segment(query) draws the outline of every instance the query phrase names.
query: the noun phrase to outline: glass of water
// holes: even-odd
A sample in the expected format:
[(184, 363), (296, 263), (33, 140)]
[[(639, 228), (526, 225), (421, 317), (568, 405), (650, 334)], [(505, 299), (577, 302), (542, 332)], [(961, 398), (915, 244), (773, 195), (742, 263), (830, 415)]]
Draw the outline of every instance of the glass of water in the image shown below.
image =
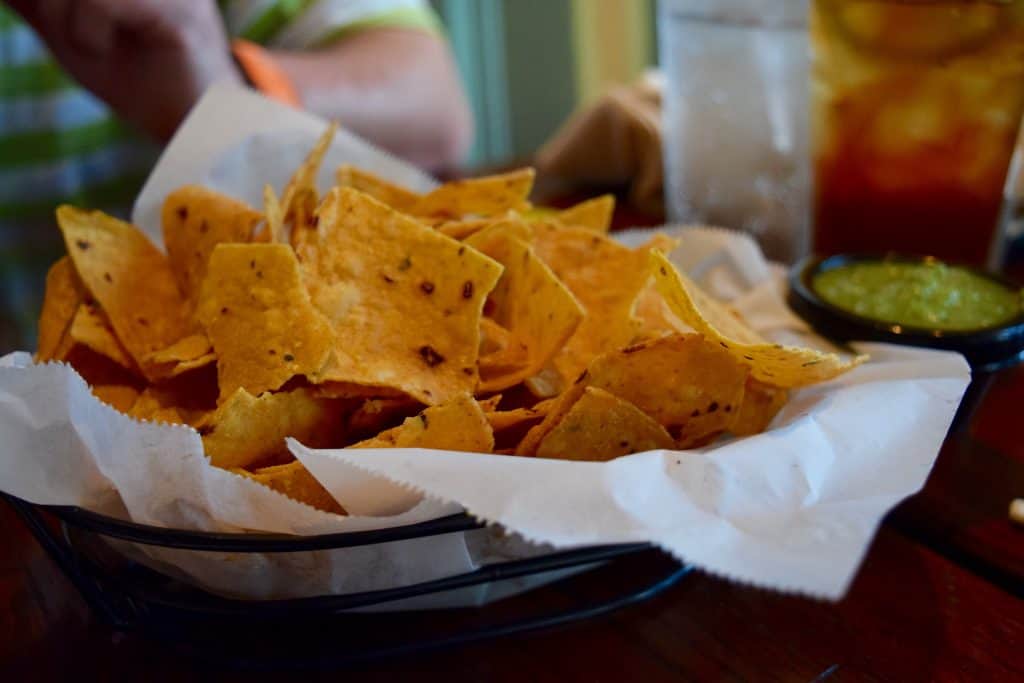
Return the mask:
[(806, 0), (660, 0), (658, 27), (661, 66), (666, 77), (663, 119), (666, 207), (673, 222), (712, 224), (742, 230), (756, 239), (769, 258), (790, 263), (806, 251), (809, 218), (808, 91), (809, 72)]

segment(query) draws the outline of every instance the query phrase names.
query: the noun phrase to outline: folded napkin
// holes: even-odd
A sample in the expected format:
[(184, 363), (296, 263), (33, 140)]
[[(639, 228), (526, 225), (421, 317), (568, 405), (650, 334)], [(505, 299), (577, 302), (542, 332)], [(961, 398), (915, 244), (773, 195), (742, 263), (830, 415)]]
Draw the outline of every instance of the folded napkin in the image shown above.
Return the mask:
[(661, 110), (663, 79), (661, 73), (650, 71), (634, 84), (615, 87), (592, 104), (575, 113), (539, 151), (536, 162), (542, 173), (594, 185), (628, 185), (630, 203), (645, 212), (663, 213), (662, 121)]

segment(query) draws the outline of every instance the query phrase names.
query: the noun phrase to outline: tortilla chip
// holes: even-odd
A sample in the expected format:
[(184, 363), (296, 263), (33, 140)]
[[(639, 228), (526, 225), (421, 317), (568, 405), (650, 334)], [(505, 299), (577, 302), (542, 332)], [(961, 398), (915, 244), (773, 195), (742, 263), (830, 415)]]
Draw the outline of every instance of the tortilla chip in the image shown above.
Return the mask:
[(344, 404), (335, 400), (315, 398), (304, 388), (278, 393), (266, 393), (257, 398), (240, 387), (211, 414), (196, 425), (202, 436), (205, 451), (213, 465), (224, 468), (247, 468), (290, 461), (292, 457), (288, 451), (284, 439), (290, 436), (313, 448), (337, 446), (341, 445), (344, 432)]
[(296, 375), (312, 376), (324, 367), (331, 349), (332, 337), (329, 323), (313, 306), (301, 279), (298, 262), (291, 247), (280, 244), (223, 244), (216, 247), (211, 257), (197, 312), (216, 353), (221, 399), (229, 397), (240, 387), (254, 395), (277, 389)]
[(525, 381), (525, 385), (534, 397), (545, 399), (556, 397), (562, 389), (564, 382), (562, 376), (554, 366), (550, 363), (539, 372)]
[(284, 212), (280, 202), (272, 187), (269, 184), (264, 186), (263, 193), (264, 213), (268, 235), (268, 241), (272, 243), (284, 243)]
[(325, 156), (330, 147), (338, 128), (337, 122), (331, 122), (320, 136), (312, 149), (290, 179), (283, 191), (281, 205), (286, 221), (294, 218), (296, 211), (304, 211), (311, 215), (319, 199), (316, 183), (317, 176)]
[(527, 222), (515, 211), (509, 211), (492, 217), (442, 221), (435, 227), (438, 231), (454, 239), (463, 240), (482, 231), (497, 225), (502, 225), (501, 231), (513, 231), (516, 235), (527, 242), (532, 236), (532, 230)]
[(151, 422), (175, 425), (187, 425), (188, 421), (176, 407), (169, 407), (158, 410), (152, 413), (148, 418)]
[(350, 416), (348, 424), (348, 438), (360, 441), (375, 436), (384, 430), (397, 426), (401, 421), (418, 413), (423, 409), (423, 405), (418, 402), (408, 398), (371, 398), (364, 401), (354, 413)]
[(189, 371), (209, 365), (216, 361), (216, 356), (208, 338), (205, 334), (197, 333), (184, 338), (167, 348), (155, 352), (148, 357), (148, 361), (154, 365), (154, 372), (162, 379), (175, 377)]
[(414, 215), (419, 216), (457, 219), (469, 216), (491, 216), (511, 210), (520, 211), (529, 207), (527, 199), (532, 188), (535, 174), (533, 168), (524, 168), (512, 172), (471, 179), (459, 180), (446, 183), (419, 199), (408, 211)]
[(481, 355), (478, 361), (478, 368), (481, 380), (476, 393), (489, 393), (513, 386), (522, 380), (522, 376), (530, 374), (529, 369), (530, 365), (529, 350), (526, 344), (512, 336), (509, 344), (503, 348)]
[(408, 213), (419, 200), (422, 195), (384, 179), (371, 173), (347, 164), (342, 164), (336, 171), (336, 182), (339, 187), (350, 187), (365, 193), (397, 210)]
[[(481, 335), (478, 368), (482, 376), (511, 372), (524, 368), (528, 363), (528, 351), (526, 345), (508, 330), (488, 317), (483, 317), (481, 321)], [(478, 387), (478, 394), (486, 391), (482, 387)]]
[(484, 399), (478, 399), (477, 401), (482, 411), (486, 413), (496, 411), (502, 399), (502, 394), (496, 394)]
[(562, 387), (572, 382), (587, 366), (592, 359), (600, 354), (629, 345), (641, 328), (641, 321), (633, 315), (635, 303), (650, 277), (646, 245), (632, 250), (586, 228), (567, 228), (551, 222), (534, 224), (535, 234), (534, 247), (537, 254), (576, 297), (586, 312), (585, 318), (553, 361)]
[(584, 378), (582, 375), (576, 382), (571, 385), (561, 394), (548, 404), (547, 414), (541, 422), (530, 429), (515, 449), (515, 455), (532, 456), (536, 455), (539, 445), (547, 435), (564, 417), (568, 413), (572, 406), (583, 394), (586, 387), (583, 383)]
[(532, 407), (517, 408), (512, 410), (502, 411), (497, 410), (491, 411), (485, 411), (485, 415), (493, 431), (498, 432), (517, 427), (523, 424), (540, 421), (549, 413), (555, 401), (550, 400), (541, 402)]
[(38, 325), (38, 343), (36, 357), (37, 363), (62, 358), (68, 348), (63, 349), (62, 355), (58, 357), (57, 353), (85, 296), (85, 292), (69, 258), (65, 255), (49, 269), (46, 279), (46, 290)]
[(217, 388), (215, 367), (206, 367), (192, 372), (186, 373), (158, 384), (146, 386), (142, 389), (136, 401), (128, 412), (132, 415), (144, 419), (151, 419), (154, 414), (165, 409), (174, 408), (186, 424), (196, 425), (203, 421), (216, 408)]
[(83, 283), (102, 308), (118, 338), (147, 378), (152, 378), (152, 366), (144, 360), (153, 352), (166, 347), (189, 333), (186, 312), (174, 276), (166, 258), (136, 227), (97, 211), (89, 212), (65, 205), (57, 209), (57, 216), (70, 256)]
[(869, 359), (865, 354), (845, 361), (836, 354), (805, 348), (770, 343), (750, 328), (725, 306), (705, 293), (687, 277), (678, 271), (664, 254), (653, 252), (651, 256), (656, 286), (670, 308), (678, 318), (733, 355), (738, 361), (747, 365), (755, 379), (773, 386), (788, 388), (795, 388), (829, 380), (850, 370)]
[(725, 431), (730, 425), (741, 404), (748, 370), (725, 351), (696, 334), (674, 334), (642, 343), (598, 357), (588, 369), (582, 384), (602, 388), (633, 404), (669, 430), (680, 448), (692, 447)]
[(91, 391), (98, 399), (114, 408), (120, 412), (128, 414), (136, 402), (139, 396), (139, 391), (134, 387), (127, 385), (99, 385), (91, 387)]
[(338, 381), (397, 389), (430, 406), (476, 389), (481, 315), (485, 299), (501, 275), (501, 266), (475, 250), (439, 233), (353, 189), (333, 189), (321, 207), (318, 242), (312, 260), (306, 264), (306, 280), (314, 303), (332, 324), (336, 340), (330, 364), (312, 381)]
[(261, 219), (260, 213), (248, 205), (224, 194), (198, 186), (191, 185), (180, 188), (167, 196), (162, 208), (162, 229), (169, 263), (180, 290), (192, 310), (196, 305), (211, 253), (219, 243), (243, 243), (251, 241), (254, 229)]
[[(317, 207), (320, 201), (316, 180), (325, 155), (329, 149), (338, 128), (338, 124), (332, 121), (288, 182), (282, 193), (280, 205), (270, 207), (274, 217), (274, 224), (268, 219), (268, 226), (272, 241), (283, 242), (284, 224), (291, 224), (290, 240), (293, 247), (301, 253), (306, 243), (315, 237)], [(266, 202), (267, 195), (265, 190), (264, 198)]]
[(637, 336), (637, 340), (656, 338), (668, 333), (677, 332), (686, 333), (695, 332), (692, 328), (681, 321), (670, 309), (652, 281), (643, 291), (638, 298), (635, 310), (635, 315), (641, 322), (641, 326)]
[(748, 378), (742, 402), (734, 420), (727, 430), (738, 436), (757, 434), (763, 432), (788, 401), (788, 390), (762, 383), (752, 378)]
[(346, 514), (345, 510), (298, 460), (290, 463), (263, 468), (250, 473), (242, 469), (236, 469), (232, 471), (277, 491), (290, 498), (326, 512), (342, 515)]
[(483, 453), (490, 453), (494, 445), (493, 433), (479, 404), (469, 395), (461, 395), (446, 403), (428, 408), (418, 415), (407, 419), (399, 426), (381, 433), (377, 437), (357, 443), (349, 448), (424, 448)]
[(480, 359), (481, 391), (498, 391), (517, 384), (541, 371), (561, 350), (584, 319), (584, 311), (578, 300), (524, 241), (504, 235), (489, 236), (486, 232), (470, 238), (467, 242), (504, 265), (505, 269), (497, 285), (488, 297), (488, 306), (493, 305), (492, 317), (525, 345), (527, 354), (526, 365), (508, 364), (504, 368), (500, 365), (485, 363), (485, 358)]
[(355, 399), (387, 398), (394, 399), (409, 399), (404, 393), (393, 388), (368, 385), (362, 385), (349, 382), (333, 381), (329, 381), (311, 386), (311, 390), (314, 395), (322, 398)]
[(493, 244), (493, 248), (499, 249), (504, 242), (509, 239), (516, 239), (528, 244), (532, 242), (535, 235), (533, 227), (530, 223), (519, 219), (503, 217), (499, 219), (487, 219), (488, 223), (482, 229), (467, 237), (464, 242), (476, 249), (481, 250)]
[(554, 218), (566, 226), (582, 227), (603, 234), (609, 231), (615, 206), (615, 197), (609, 193), (589, 200), (584, 201), (557, 213)]
[(76, 343), (81, 344), (106, 357), (129, 371), (136, 371), (136, 366), (133, 360), (116, 336), (105, 316), (94, 303), (82, 303), (75, 315), (68, 333), (70, 339)]
[(657, 449), (672, 449), (675, 445), (674, 440), (662, 426), (634, 405), (604, 390), (594, 387), (587, 387), (582, 395), (558, 424), (544, 437), (537, 449), (537, 457), (590, 461), (606, 461), (623, 455)]
[(127, 414), (137, 419), (154, 421), (158, 416), (161, 422), (176, 423), (184, 423), (181, 414), (173, 404), (173, 400), (167, 393), (153, 387), (148, 387), (137, 395), (136, 399), (128, 409)]
[(514, 335), (504, 327), (489, 317), (481, 317), (480, 326), (480, 344), (479, 348), (481, 357), (486, 355), (505, 350), (516, 343)]
[(148, 387), (137, 396), (135, 401), (126, 412), (130, 416), (140, 420), (170, 424), (189, 424), (189, 417), (194, 418), (196, 413), (179, 407), (174, 403), (174, 396), (170, 393), (154, 387)]

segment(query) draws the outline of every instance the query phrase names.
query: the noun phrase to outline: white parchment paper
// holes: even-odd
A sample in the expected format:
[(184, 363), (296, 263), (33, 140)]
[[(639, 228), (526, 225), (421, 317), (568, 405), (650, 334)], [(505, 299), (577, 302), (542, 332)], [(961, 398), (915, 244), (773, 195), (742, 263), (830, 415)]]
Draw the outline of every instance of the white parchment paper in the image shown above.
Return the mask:
[[(36, 365), (26, 352), (0, 358), (0, 489), (34, 503), (72, 505), (157, 526), (220, 531), (254, 530), (301, 535), (389, 527), (434, 518), (464, 509), (515, 534), (485, 531), (341, 550), (269, 555), (222, 554), (129, 547), (126, 551), (152, 565), (220, 593), (259, 599), (369, 590), (424, 581), (470, 570), (487, 561), (542, 552), (545, 548), (648, 540), (712, 573), (766, 587), (835, 599), (845, 592), (882, 516), (898, 501), (922, 487), (969, 380), (969, 368), (958, 354), (862, 343), (872, 361), (835, 381), (796, 392), (769, 431), (757, 436), (720, 441), (700, 450), (647, 452), (598, 463), (408, 449), (362, 450), (312, 450), (290, 440), (291, 450), (352, 515), (343, 517), (321, 512), (207, 463), (198, 434), (192, 428), (138, 422), (97, 401), (72, 368), (58, 363)], [(206, 184), (257, 204), (265, 181), (280, 188), (322, 130), (324, 123), (236, 88), (218, 87), (205, 96), (166, 151), (135, 205), (134, 220), (159, 242), (159, 211), (164, 195), (184, 183)], [(669, 227), (683, 241), (671, 258), (717, 296), (731, 301), (759, 331), (776, 340), (826, 345), (785, 307), (782, 269), (766, 262), (749, 238), (722, 230)], [(423, 191), (434, 181), (346, 133), (339, 135), (319, 180), (326, 189), (337, 163), (353, 163)], [(482, 589), (414, 607), (477, 603), (496, 597)], [(645, 235), (639, 231), (620, 236), (627, 244)]]

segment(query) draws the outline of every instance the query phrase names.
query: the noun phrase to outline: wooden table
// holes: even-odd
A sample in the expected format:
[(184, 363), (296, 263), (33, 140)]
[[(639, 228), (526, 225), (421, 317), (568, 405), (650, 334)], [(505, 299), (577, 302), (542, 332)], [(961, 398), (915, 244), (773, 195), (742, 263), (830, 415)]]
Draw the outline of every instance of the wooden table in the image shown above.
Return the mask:
[[(601, 618), (558, 629), (352, 668), (340, 675), (347, 679), (390, 680), (434, 678), (459, 681), (674, 680), (884, 680), (899, 681), (1024, 680), (1024, 529), (1012, 527), (1005, 514), (1011, 496), (1024, 496), (1024, 440), (1019, 439), (1020, 406), (1024, 404), (1024, 368), (999, 375), (966, 429), (948, 441), (924, 490), (897, 508), (881, 528), (847, 597), (836, 605), (739, 586), (695, 571), (655, 599)], [(6, 505), (0, 505), (0, 603), (7, 605), (0, 618), (0, 680), (105, 679), (173, 680), (213, 672), (226, 679), (251, 680), (273, 674), (225, 671), (214, 662), (194, 660), (161, 643), (113, 632), (93, 618), (77, 593)], [(491, 607), (497, 613), (564, 604), (599, 593), (623, 577), (600, 570)], [(667, 559), (652, 554), (633, 560), (628, 572), (653, 572), (664, 567)], [(339, 679), (338, 673), (325, 672), (308, 677)], [(438, 612), (423, 619), (454, 618)]]

